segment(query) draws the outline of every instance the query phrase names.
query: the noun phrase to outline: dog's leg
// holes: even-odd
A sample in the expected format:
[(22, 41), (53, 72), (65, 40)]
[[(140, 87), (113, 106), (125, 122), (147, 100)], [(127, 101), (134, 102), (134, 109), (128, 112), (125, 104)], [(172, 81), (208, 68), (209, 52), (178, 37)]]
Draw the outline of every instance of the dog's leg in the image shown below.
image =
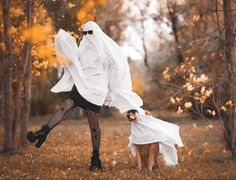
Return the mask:
[(158, 167), (158, 162), (159, 148), (159, 142), (157, 142), (156, 145), (156, 149), (157, 149), (155, 158), (155, 162), (158, 169), (159, 165)]
[(149, 153), (148, 164), (148, 168), (149, 172), (151, 172), (154, 164), (155, 159), (155, 155), (156, 151), (155, 152), (156, 148), (156, 144), (154, 143), (155, 144), (150, 144), (149, 149)]
[(142, 166), (142, 162), (141, 155), (142, 154), (141, 150), (141, 146), (137, 145), (135, 145), (136, 150), (137, 162), (137, 169), (140, 170), (141, 170)]

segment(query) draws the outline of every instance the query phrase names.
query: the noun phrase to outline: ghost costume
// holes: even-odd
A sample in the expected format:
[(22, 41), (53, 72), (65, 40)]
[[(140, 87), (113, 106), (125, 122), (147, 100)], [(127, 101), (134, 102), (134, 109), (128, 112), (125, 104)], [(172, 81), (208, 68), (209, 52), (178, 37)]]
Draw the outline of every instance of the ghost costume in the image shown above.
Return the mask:
[(109, 106), (113, 106), (119, 109), (121, 113), (123, 113), (133, 108), (137, 108), (143, 105), (143, 101), (137, 94), (132, 91), (132, 85), (130, 72), (128, 63), (120, 47), (109, 37), (105, 34), (95, 22), (90, 21), (85, 24), (83, 31), (93, 30), (93, 35), (86, 35), (82, 40), (79, 47), (77, 45), (75, 39), (68, 34), (64, 30), (60, 29), (55, 39), (55, 48), (57, 57), (65, 59), (67, 63), (62, 64), (64, 70), (64, 74), (57, 84), (50, 90), (56, 93), (66, 91), (71, 91), (74, 84), (79, 92), (87, 101), (99, 106), (105, 105)]
[(64, 73), (64, 74), (54, 87), (50, 90), (55, 93), (64, 92), (70, 92), (69, 96), (67, 97), (47, 123), (43, 125), (39, 131), (33, 132), (28, 132), (27, 137), (31, 143), (38, 142), (34, 145), (38, 148), (44, 143), (49, 132), (61, 122), (64, 118), (65, 114), (76, 106), (79, 106), (85, 108), (86, 113), (89, 124), (91, 135), (93, 151), (89, 168), (91, 170), (101, 169), (101, 162), (99, 158), (99, 154), (101, 134), (99, 124), (99, 114), (101, 106), (105, 105), (117, 107), (121, 112), (125, 112), (132, 108), (137, 108), (143, 105), (143, 101), (137, 94), (132, 91), (132, 86), (128, 62), (120, 48), (114, 41), (103, 32), (95, 22), (89, 21), (83, 26), (83, 37), (78, 48), (75, 39), (63, 30), (61, 28), (55, 38), (55, 49), (57, 58), (60, 60)]
[[(137, 94), (132, 91), (132, 85), (129, 67), (127, 60), (118, 44), (105, 34), (95, 22), (89, 21), (83, 27), (84, 36), (78, 48), (76, 40), (61, 28), (55, 38), (55, 45), (56, 55), (59, 60), (63, 59), (61, 65), (64, 69), (64, 73), (60, 80), (53, 87), (51, 91), (55, 93), (71, 91), (69, 98), (64, 101), (47, 124), (43, 125), (41, 129), (35, 133), (31, 132), (28, 133), (27, 137), (30, 142), (35, 142), (37, 139), (36, 147), (40, 147), (44, 142), (50, 130), (60, 123), (67, 112), (77, 105), (85, 108), (90, 127), (93, 150), (93, 154), (91, 160), (90, 170), (101, 169), (101, 163), (99, 158), (100, 138), (101, 136), (99, 124), (99, 110), (102, 105), (104, 105), (117, 108), (122, 114), (132, 109), (136, 109), (140, 112), (139, 120), (137, 124), (132, 123), (130, 142), (130, 145), (137, 143), (141, 144), (155, 142), (161, 142), (161, 152), (170, 151), (170, 153), (167, 152), (170, 164), (177, 163), (176, 152), (173, 146), (177, 142), (175, 141), (179, 136), (177, 129), (172, 137), (169, 131), (169, 126), (164, 126), (163, 123), (158, 123), (160, 129), (151, 129), (152, 125), (140, 122), (146, 122), (146, 119), (153, 119), (143, 115), (143, 111), (139, 108), (143, 105), (143, 101)], [(137, 133), (145, 131), (151, 132), (157, 130), (157, 133), (145, 133), (148, 135), (152, 135), (153, 139), (149, 139), (145, 136), (139, 137)], [(167, 132), (164, 137), (164, 130), (168, 131)], [(169, 146), (172, 148), (164, 148)]]
[[(129, 67), (127, 60), (118, 44), (105, 34), (95, 22), (89, 21), (84, 26), (83, 31), (84, 35), (79, 47), (77, 45), (76, 40), (63, 30), (60, 29), (55, 39), (55, 49), (57, 58), (62, 59), (65, 61), (62, 65), (64, 70), (64, 73), (62, 77), (58, 82), (51, 90), (51, 91), (56, 93), (66, 91), (71, 91), (68, 99), (73, 101), (73, 104), (65, 109), (68, 110), (75, 105), (81, 106), (86, 109), (88, 119), (90, 128), (93, 147), (93, 154), (91, 161), (90, 170), (96, 168), (101, 169), (101, 162), (99, 158), (100, 139), (101, 137), (100, 129), (98, 120), (99, 118), (99, 110), (102, 105), (113, 106), (119, 109), (121, 113), (123, 113), (133, 108), (138, 108), (143, 105), (143, 101), (137, 94), (133, 92)], [(62, 118), (57, 119), (53, 118), (48, 124), (53, 127), (57, 121), (60, 122)], [(65, 114), (61, 113), (61, 118)]]
[(131, 152), (134, 157), (136, 154), (135, 148), (135, 144), (148, 144), (152, 143), (159, 142), (159, 152), (163, 155), (165, 163), (168, 166), (174, 166), (178, 164), (178, 160), (177, 151), (175, 147), (175, 144), (182, 148), (183, 144), (179, 134), (179, 126), (175, 125), (176, 124), (169, 123), (145, 114), (144, 110), (141, 108), (137, 108), (136, 116), (137, 118), (135, 121), (131, 122), (131, 134), (129, 138), (129, 145), (127, 145), (131, 148)]
[[(137, 122), (132, 122), (131, 127), (131, 135), (129, 138), (129, 146), (133, 155), (135, 155), (135, 148), (134, 144), (147, 144), (156, 142), (160, 142), (160, 152), (163, 154), (166, 165), (171, 166), (176, 165), (178, 161), (177, 153), (174, 145), (183, 146), (179, 133), (179, 127), (173, 124), (145, 115), (143, 110), (140, 108), (143, 104), (142, 99), (137, 94), (132, 91), (132, 85), (129, 67), (127, 60), (124, 56), (119, 46), (110, 38), (93, 22), (88, 22), (84, 29), (85, 30), (93, 30), (93, 35), (84, 37), (78, 49), (74, 39), (69, 34), (62, 30), (59, 31), (55, 41), (57, 56), (62, 56), (71, 63), (64, 65), (65, 73), (63, 78), (52, 88), (52, 92), (58, 92), (71, 90), (73, 83), (75, 85), (81, 95), (90, 102), (97, 105), (105, 105), (118, 108), (121, 113), (126, 112), (131, 109), (136, 109), (138, 118)], [(96, 81), (94, 81), (89, 77), (96, 77)], [(98, 75), (101, 79), (97, 80)]]

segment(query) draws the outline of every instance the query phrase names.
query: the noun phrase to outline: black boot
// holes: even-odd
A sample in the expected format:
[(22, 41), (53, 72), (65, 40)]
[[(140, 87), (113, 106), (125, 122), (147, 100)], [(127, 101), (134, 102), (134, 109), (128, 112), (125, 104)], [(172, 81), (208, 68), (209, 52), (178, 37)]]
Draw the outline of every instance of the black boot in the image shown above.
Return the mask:
[(100, 155), (98, 151), (99, 150), (95, 150), (94, 149), (93, 154), (91, 158), (91, 162), (89, 167), (90, 171), (101, 170), (102, 169), (100, 157), (99, 159), (99, 155)]
[(36, 141), (37, 139), (38, 141), (35, 145), (35, 147), (39, 148), (44, 142), (45, 141), (47, 136), (51, 129), (47, 126), (49, 125), (43, 125), (41, 129), (38, 131), (34, 133), (30, 131), (29, 133), (28, 131), (27, 138), (31, 143), (32, 143)]

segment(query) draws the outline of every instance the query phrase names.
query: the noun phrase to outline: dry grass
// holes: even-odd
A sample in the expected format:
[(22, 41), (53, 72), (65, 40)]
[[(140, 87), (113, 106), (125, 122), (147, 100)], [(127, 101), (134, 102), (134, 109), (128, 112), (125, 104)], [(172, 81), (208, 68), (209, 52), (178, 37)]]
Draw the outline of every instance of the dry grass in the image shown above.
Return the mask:
[[(124, 116), (116, 115), (115, 117), (106, 119), (101, 119), (102, 139), (101, 148), (101, 158), (103, 167), (103, 171), (95, 172), (90, 172), (88, 168), (91, 152), (90, 133), (86, 118), (78, 121), (74, 120), (66, 120), (51, 132), (46, 142), (40, 149), (36, 149), (33, 145), (29, 145), (23, 152), (19, 152), (12, 155), (0, 154), (0, 179), (93, 179), (236, 179), (236, 162), (231, 159), (231, 152), (224, 148), (223, 129), (222, 123), (218, 121), (213, 122), (210, 126), (207, 122), (179, 118), (181, 121), (171, 120), (180, 125), (181, 135), (185, 146), (178, 149), (179, 161), (179, 165), (174, 168), (166, 167), (161, 161), (159, 169), (154, 169), (153, 173), (149, 173), (145, 170), (140, 171), (136, 170), (136, 165), (135, 158), (131, 157), (130, 152), (127, 146), (130, 129), (129, 123)], [(34, 130), (38, 129), (46, 119), (39, 120), (37, 117), (30, 124), (29, 129)], [(2, 130), (0, 136), (2, 138)]]

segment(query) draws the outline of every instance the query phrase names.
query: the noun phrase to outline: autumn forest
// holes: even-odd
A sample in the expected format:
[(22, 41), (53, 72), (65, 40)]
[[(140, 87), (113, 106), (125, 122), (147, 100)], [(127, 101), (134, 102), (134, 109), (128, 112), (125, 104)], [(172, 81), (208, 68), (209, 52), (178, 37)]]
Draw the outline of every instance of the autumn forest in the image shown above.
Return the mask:
[[(236, 0), (105, 0), (1, 0), (0, 9), (0, 145), (0, 179), (122, 179), (236, 179), (236, 114), (235, 110), (236, 94)], [(138, 171), (136, 167), (137, 159), (131, 155), (128, 143), (131, 129), (125, 113), (121, 113), (114, 107), (102, 106), (100, 114), (101, 138), (100, 156), (102, 163), (102, 171), (90, 172), (88, 167), (92, 150), (90, 131), (85, 108), (77, 107), (66, 113), (63, 121), (48, 136), (42, 147), (37, 149), (26, 139), (28, 131), (36, 131), (53, 116), (67, 96), (69, 92), (51, 93), (51, 88), (55, 85), (65, 72), (61, 65), (66, 62), (65, 58), (60, 58), (56, 55), (54, 42), (58, 31), (62, 29), (75, 39), (79, 47), (83, 37), (83, 30), (84, 24), (89, 21), (95, 21), (103, 31), (120, 46), (129, 64), (132, 82), (132, 88), (144, 101), (142, 108), (150, 111), (153, 117), (178, 125), (184, 147), (176, 147), (178, 156), (178, 165), (174, 167), (166, 167), (162, 155), (158, 156), (158, 162), (151, 173), (144, 169)]]

